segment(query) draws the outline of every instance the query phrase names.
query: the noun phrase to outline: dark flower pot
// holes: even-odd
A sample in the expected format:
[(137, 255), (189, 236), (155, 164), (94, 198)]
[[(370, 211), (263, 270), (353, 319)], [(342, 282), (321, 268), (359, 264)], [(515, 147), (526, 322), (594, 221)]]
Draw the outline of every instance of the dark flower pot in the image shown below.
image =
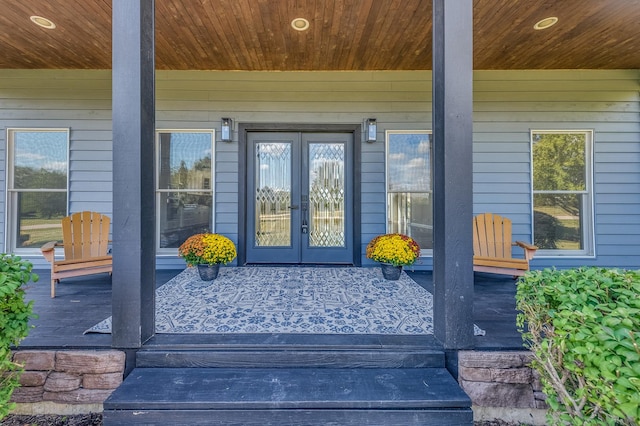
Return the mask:
[(208, 265), (210, 264), (198, 264), (197, 267), (201, 280), (206, 281), (211, 281), (217, 278), (219, 271), (220, 264)]
[(381, 262), (381, 267), (382, 273), (385, 279), (390, 280), (398, 280), (400, 277), (402, 270), (402, 266), (395, 266), (390, 264), (382, 263)]

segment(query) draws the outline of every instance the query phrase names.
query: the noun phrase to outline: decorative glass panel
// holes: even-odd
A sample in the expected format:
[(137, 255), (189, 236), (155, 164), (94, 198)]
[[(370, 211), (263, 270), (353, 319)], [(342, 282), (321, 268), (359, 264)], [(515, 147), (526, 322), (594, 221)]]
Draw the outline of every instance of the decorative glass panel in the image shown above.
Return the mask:
[(387, 136), (387, 207), (388, 211), (387, 224), (387, 232), (400, 233), (408, 235), (415, 239), (423, 250), (433, 249), (433, 226), (432, 203), (431, 170), (431, 134), (424, 132), (396, 132), (388, 131)]
[(292, 147), (290, 143), (269, 143), (256, 143), (256, 167), (255, 174), (256, 178), (255, 205), (255, 245), (263, 247), (286, 247), (291, 246), (291, 164)]
[(314, 247), (345, 247), (345, 179), (344, 172), (345, 150), (344, 143), (311, 143), (309, 147), (309, 246)]

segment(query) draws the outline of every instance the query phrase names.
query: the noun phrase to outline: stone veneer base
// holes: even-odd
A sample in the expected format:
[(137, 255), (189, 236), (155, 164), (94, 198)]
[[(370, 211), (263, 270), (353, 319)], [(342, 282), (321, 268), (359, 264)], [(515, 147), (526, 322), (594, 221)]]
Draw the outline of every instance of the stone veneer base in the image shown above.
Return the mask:
[[(18, 404), (13, 414), (51, 414), (72, 415), (103, 411), (102, 403), (123, 380), (125, 356), (124, 352), (114, 350), (94, 351), (25, 350), (14, 352), (13, 360), (25, 365), (25, 372), (21, 378), (21, 387), (15, 390), (12, 400)], [(546, 406), (537, 374), (528, 365), (531, 359), (531, 353), (526, 351), (460, 351), (459, 356), (459, 383), (472, 399), (473, 404), (474, 420), (500, 420), (537, 425), (545, 425)]]
[(15, 408), (11, 412), (11, 414), (20, 415), (38, 415), (45, 414), (68, 415), (66, 416), (93, 413), (101, 413), (103, 410), (103, 404), (63, 404), (46, 401), (45, 402), (29, 403), (17, 403)]
[(471, 398), (475, 421), (481, 421), (499, 420), (536, 425), (544, 425), (547, 406), (538, 374), (529, 365), (533, 356), (530, 351), (461, 351), (458, 355), (459, 384)]
[(111, 393), (122, 383), (125, 365), (125, 353), (117, 350), (18, 350), (13, 353), (13, 362), (24, 366), (24, 371), (20, 377), (20, 386), (13, 391), (11, 401), (18, 404), (13, 414), (86, 414), (92, 412), (102, 412), (102, 404)]
[(511, 423), (523, 424), (530, 425), (543, 426), (547, 424), (546, 419), (546, 410), (542, 409), (534, 409), (502, 407), (484, 407), (473, 405), (472, 408), (474, 421), (487, 421), (500, 420)]

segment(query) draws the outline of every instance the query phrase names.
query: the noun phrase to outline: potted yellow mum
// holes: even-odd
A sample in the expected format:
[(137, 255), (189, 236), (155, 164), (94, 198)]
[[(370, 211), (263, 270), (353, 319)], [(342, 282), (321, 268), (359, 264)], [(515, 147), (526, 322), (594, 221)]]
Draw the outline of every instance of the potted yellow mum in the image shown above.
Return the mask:
[(366, 251), (366, 257), (381, 263), (383, 275), (386, 279), (395, 280), (399, 279), (403, 266), (409, 266), (415, 263), (420, 254), (420, 248), (416, 241), (410, 237), (403, 234), (396, 233), (392, 234), (385, 234), (374, 237), (367, 246)]
[(187, 262), (188, 266), (197, 266), (201, 279), (209, 281), (215, 279), (218, 274), (220, 264), (227, 264), (235, 259), (237, 254), (235, 245), (230, 239), (220, 234), (208, 233), (201, 233), (190, 236), (179, 248), (177, 253)]

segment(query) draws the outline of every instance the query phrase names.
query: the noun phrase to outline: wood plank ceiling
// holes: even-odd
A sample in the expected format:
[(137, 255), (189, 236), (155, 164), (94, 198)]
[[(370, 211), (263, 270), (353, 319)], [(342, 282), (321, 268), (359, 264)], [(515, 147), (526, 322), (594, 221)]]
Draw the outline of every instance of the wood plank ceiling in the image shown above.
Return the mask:
[[(431, 69), (431, 0), (156, 0), (156, 61), (158, 70), (417, 70)], [(474, 69), (640, 69), (640, 0), (474, 0)], [(111, 69), (111, 0), (0, 0), (0, 68), (25, 69), (54, 68)], [(43, 29), (29, 21), (32, 14), (48, 18), (56, 24), (56, 29)], [(535, 22), (551, 16), (558, 17), (559, 22), (549, 29), (538, 31), (533, 29)], [(290, 24), (294, 18), (306, 18), (310, 24), (308, 31), (295, 31)]]

